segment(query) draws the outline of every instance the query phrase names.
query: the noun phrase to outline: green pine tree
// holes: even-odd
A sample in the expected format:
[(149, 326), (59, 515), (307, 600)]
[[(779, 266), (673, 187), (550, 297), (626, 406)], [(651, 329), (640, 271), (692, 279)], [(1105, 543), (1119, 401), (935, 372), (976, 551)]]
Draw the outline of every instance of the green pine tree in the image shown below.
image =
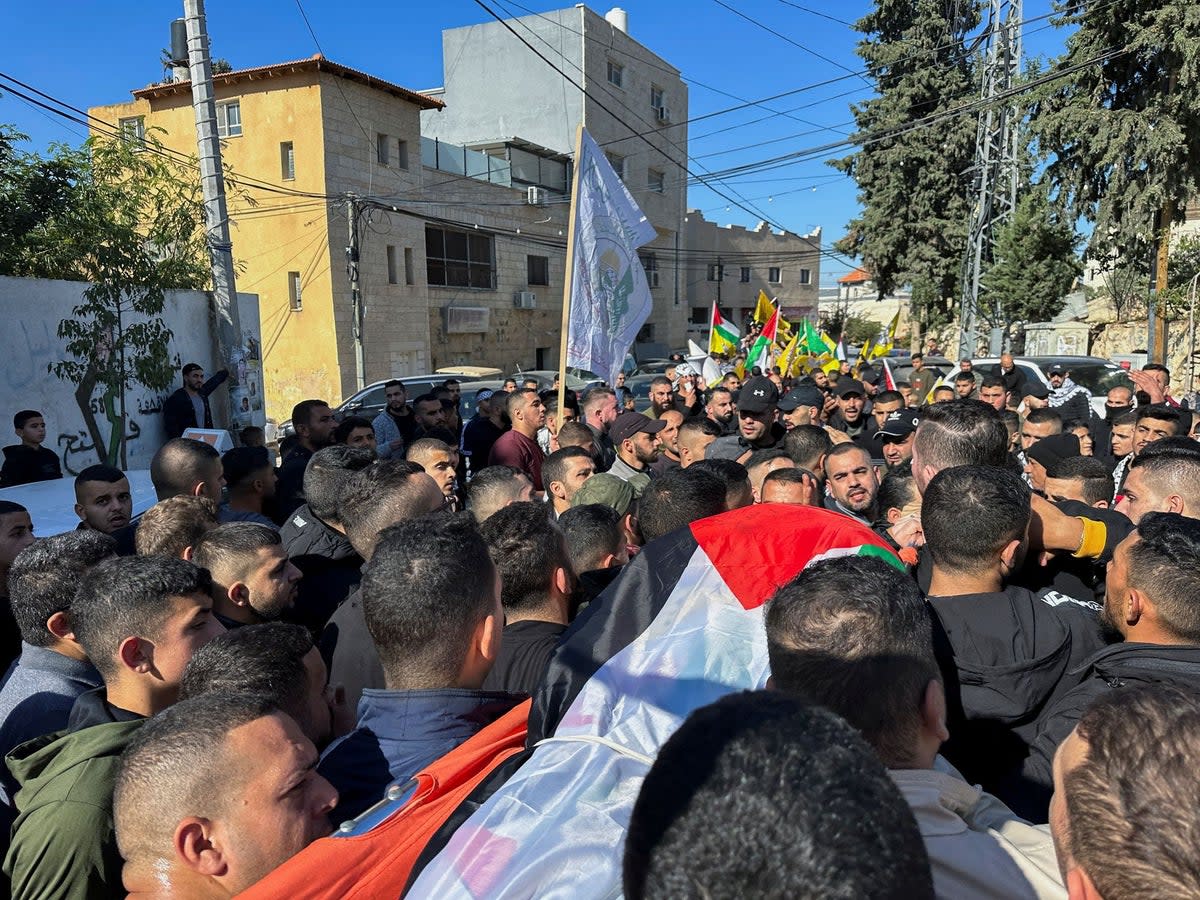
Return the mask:
[(1200, 6), (1193, 0), (1070, 0), (1060, 5), (1066, 11), (1058, 23), (1078, 29), (1067, 39), (1067, 52), (1053, 63), (1049, 73), (1062, 72), (1066, 76), (1040, 89), (1030, 126), (1041, 154), (1050, 159), (1046, 174), (1055, 191), (1054, 196), (1071, 221), (1081, 217), (1095, 224), (1088, 253), (1096, 258), (1119, 255), (1127, 259), (1147, 260), (1153, 243), (1155, 218), (1166, 205), (1172, 221), (1181, 221), (1186, 201), (1200, 193), (1200, 75)]
[(1026, 190), (1019, 200), (1014, 214), (997, 229), (994, 250), (994, 261), (982, 277), (981, 313), (991, 327), (1010, 328), (1018, 322), (1039, 322), (1049, 320), (1063, 308), (1065, 295), (1083, 269), (1075, 250), (1079, 240), (1070, 224), (1063, 221), (1051, 205), (1044, 189), (1035, 186)]
[(961, 265), (965, 252), (976, 125), (976, 117), (959, 115), (880, 140), (880, 135), (960, 106), (977, 95), (975, 55), (967, 49), (965, 37), (980, 23), (976, 2), (947, 4), (933, 0), (878, 0), (875, 9), (854, 26), (867, 37), (856, 48), (877, 88), (875, 97), (852, 107), (858, 128), (853, 138), (860, 148), (853, 154), (830, 164), (856, 179), (863, 213), (848, 224), (848, 234), (834, 246), (840, 251), (861, 259), (882, 295), (906, 284), (922, 285), (919, 301), (914, 291), (915, 313), (930, 328), (946, 322), (958, 300)]

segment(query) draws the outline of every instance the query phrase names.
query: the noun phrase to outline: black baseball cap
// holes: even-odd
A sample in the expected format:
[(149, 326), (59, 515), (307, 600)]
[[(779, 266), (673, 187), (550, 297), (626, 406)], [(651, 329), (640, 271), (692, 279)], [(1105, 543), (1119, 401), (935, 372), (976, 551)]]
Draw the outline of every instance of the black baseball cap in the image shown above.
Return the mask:
[(836, 386), (834, 388), (834, 393), (837, 397), (842, 398), (854, 394), (862, 396), (866, 396), (866, 390), (862, 383), (854, 378), (844, 377), (838, 379)]
[(661, 419), (652, 419), (641, 413), (633, 412), (625, 412), (616, 417), (610, 426), (609, 433), (612, 442), (616, 445), (640, 432), (654, 435), (666, 427), (666, 421)]
[(887, 417), (883, 426), (877, 433), (881, 436), (902, 439), (915, 432), (920, 422), (919, 412), (909, 409), (901, 409), (891, 412)]
[(824, 403), (824, 395), (815, 385), (807, 384), (791, 388), (778, 400), (777, 408), (785, 412), (789, 412), (804, 406), (821, 408)]
[(1032, 396), (1041, 399), (1047, 399), (1049, 396), (1049, 390), (1046, 385), (1035, 381), (1027, 382), (1023, 392), (1023, 396)]
[(777, 387), (770, 379), (760, 376), (755, 376), (743, 383), (738, 396), (737, 403), (739, 411), (743, 411), (756, 414), (763, 413), (775, 408), (779, 401), (779, 393)]
[(1066, 375), (1069, 370), (1061, 364), (1056, 363), (1049, 366), (1046, 371), (1047, 375)]

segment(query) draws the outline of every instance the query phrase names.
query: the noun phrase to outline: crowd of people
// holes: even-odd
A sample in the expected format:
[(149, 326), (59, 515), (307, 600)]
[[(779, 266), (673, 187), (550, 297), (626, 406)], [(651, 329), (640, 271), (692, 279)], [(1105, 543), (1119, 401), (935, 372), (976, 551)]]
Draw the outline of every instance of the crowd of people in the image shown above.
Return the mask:
[[(621, 848), (626, 897), (1199, 897), (1200, 686), (1200, 419), (1168, 394), (1169, 372), (1150, 365), (1107, 393), (1103, 418), (1063, 366), (1032, 384), (1008, 355), (986, 373), (964, 360), (952, 379), (938, 379), (914, 356), (912, 380), (888, 386), (883, 370), (731, 373), (710, 386), (683, 360), (652, 382), (645, 413), (622, 383), (560, 394), (528, 382), (476, 393), (474, 416), (463, 422), (457, 380), (410, 400), (400, 380), (387, 383), (385, 408), (373, 419), (336, 416), (324, 400), (297, 403), (277, 464), (257, 429), (221, 456), (210, 444), (173, 435), (155, 454), (149, 471), (158, 502), (135, 519), (127, 474), (106, 464), (87, 467), (74, 480), (78, 529), (40, 538), (26, 508), (0, 500), (0, 585), (13, 626), (0, 695), (0, 840), (4, 879), (13, 898), (122, 896), (227, 897), (248, 889), (343, 823), (363, 823), (403, 785), (496, 723), (524, 714), (581, 610), (603, 605), (644, 546), (708, 518), (756, 504), (788, 504), (874, 534), (893, 555), (820, 558), (773, 592), (764, 614), (770, 681), (691, 712), (649, 766)], [(5, 449), (5, 473), (52, 477), (41, 414), (27, 409), (13, 418), (20, 445)], [(210, 422), (202, 371), (192, 370), (171, 414), (179, 424)]]

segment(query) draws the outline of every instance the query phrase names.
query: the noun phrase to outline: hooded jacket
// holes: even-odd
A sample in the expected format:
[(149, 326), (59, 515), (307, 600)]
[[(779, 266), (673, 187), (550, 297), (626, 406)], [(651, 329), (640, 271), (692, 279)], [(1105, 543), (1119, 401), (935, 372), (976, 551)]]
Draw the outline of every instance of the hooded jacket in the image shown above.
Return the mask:
[(362, 560), (346, 537), (314, 515), (308, 505), (304, 504), (289, 517), (281, 529), (283, 547), (291, 561), (304, 575), (297, 585), (297, 595), (292, 609), (286, 612), (284, 618), (318, 632), (323, 628), (333, 613), (355, 589), (361, 580)]
[(1077, 667), (1106, 644), (1097, 619), (1098, 605), (1051, 593), (1040, 595), (1009, 584), (1002, 592), (927, 598), (934, 615), (935, 648), (946, 686), (950, 740), (942, 750), (947, 758), (964, 773), (965, 778), (1013, 805), (1002, 784), (1005, 777), (1021, 764), (1036, 736), (1040, 720), (1055, 701), (1078, 683), (1083, 673)]
[(14, 801), (17, 809), (11, 845), (4, 862), (4, 873), (10, 880), (13, 900), (24, 898), (71, 900), (122, 895), (122, 860), (118, 852), (112, 814), (112, 798), (120, 755), (145, 720), (105, 704), (102, 690), (82, 695), (72, 712), (72, 725), (65, 731), (47, 735), (18, 746), (5, 760), (20, 787)]
[(1041, 790), (1039, 801), (1047, 806), (1053, 789), (1052, 764), (1055, 750), (1070, 734), (1088, 706), (1115, 689), (1150, 684), (1165, 684), (1200, 693), (1200, 647), (1187, 645), (1163, 645), (1125, 642), (1111, 645), (1101, 650), (1070, 673), (1078, 685), (1061, 697), (1044, 717), (1023, 768), (1023, 778)]

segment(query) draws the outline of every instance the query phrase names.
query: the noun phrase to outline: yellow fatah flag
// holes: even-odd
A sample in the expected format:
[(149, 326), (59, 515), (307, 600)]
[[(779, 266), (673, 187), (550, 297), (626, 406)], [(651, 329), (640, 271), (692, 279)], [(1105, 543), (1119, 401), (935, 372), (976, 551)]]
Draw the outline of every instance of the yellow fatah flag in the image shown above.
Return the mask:
[(870, 353), (869, 359), (876, 359), (887, 355), (893, 349), (895, 336), (899, 321), (900, 313), (898, 309), (887, 329), (885, 341), (875, 343)]
[(775, 312), (775, 306), (767, 296), (764, 291), (760, 290), (757, 301), (753, 317), (754, 321), (764, 325)]
[(797, 354), (798, 342), (798, 336), (793, 336), (787, 344), (778, 360), (777, 364), (783, 376), (787, 376), (793, 374), (792, 370), (800, 361)]

